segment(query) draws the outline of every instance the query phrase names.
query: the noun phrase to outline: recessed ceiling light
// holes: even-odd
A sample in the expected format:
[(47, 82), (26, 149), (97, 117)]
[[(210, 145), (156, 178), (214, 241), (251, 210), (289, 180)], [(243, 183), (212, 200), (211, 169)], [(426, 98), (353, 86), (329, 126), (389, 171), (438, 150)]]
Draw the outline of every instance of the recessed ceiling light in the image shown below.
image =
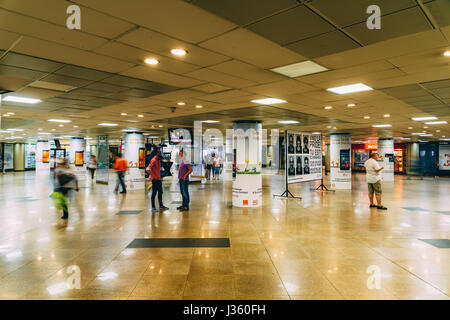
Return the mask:
[(327, 126), (328, 129), (332, 128), (330, 127), (332, 126)]
[(177, 105), (184, 106), (185, 104), (185, 102), (178, 102)]
[(447, 124), (447, 121), (434, 121), (432, 122), (426, 122), (424, 123), (430, 125), (443, 124)]
[(390, 117), (390, 114), (385, 114), (384, 117), (386, 118)]
[(437, 130), (435, 131), (439, 133), (440, 131), (441, 130)]
[(433, 136), (433, 134), (429, 134), (424, 133), (420, 134), (420, 136)]
[(71, 121), (72, 120), (58, 119), (50, 119), (47, 121), (52, 122), (66, 123), (70, 123)]
[(447, 57), (450, 57), (450, 50), (448, 50), (444, 52), (443, 55)]
[(297, 63), (271, 69), (270, 70), (277, 73), (282, 74), (291, 78), (296, 77), (327, 71), (328, 69), (312, 61), (305, 61)]
[(353, 103), (352, 103), (347, 104), (348, 107), (353, 107), (357, 105)]
[(126, 113), (121, 113), (121, 116), (126, 116), (128, 114)]
[(434, 116), (429, 116), (425, 117), (417, 117), (411, 118), (412, 120), (417, 121), (422, 121), (433, 120), (437, 120), (438, 118)]
[(388, 127), (392, 127), (392, 125), (388, 124), (381, 124), (377, 125), (372, 125), (372, 127), (379, 128)]
[(164, 126), (162, 125), (157, 126), (161, 128)]
[(40, 131), (44, 130), (42, 128), (38, 128), (39, 132)]
[(338, 127), (333, 127), (334, 130), (338, 129), (336, 128)]
[(370, 116), (364, 116), (364, 119), (370, 119)]
[(56, 129), (51, 129), (51, 131), (56, 131)]
[(50, 135), (51, 133), (44, 132), (40, 132), (37, 134), (46, 135)]
[(424, 133), (422, 132), (418, 133), (418, 132), (414, 133), (411, 133), (411, 135), (420, 135)]
[(201, 105), (197, 105), (194, 107), (199, 109), (204, 107)]
[(100, 123), (97, 125), (102, 126), (112, 126), (110, 127), (115, 126), (116, 126), (119, 124), (109, 123)]
[(59, 127), (64, 127), (64, 125), (63, 124), (59, 124)]
[(325, 106), (324, 109), (329, 110), (333, 108), (332, 106)]
[(408, 127), (409, 130), (413, 129), (413, 127)]
[(263, 99), (259, 99), (253, 100), (250, 102), (266, 105), (270, 105), (275, 104), (286, 103), (287, 101), (281, 99), (273, 98), (265, 98)]
[(285, 120), (283, 121), (278, 121), (278, 123), (283, 124), (295, 124), (300, 122), (293, 120)]
[(8, 115), (15, 115), (15, 113), (13, 112), (7, 112)]
[(373, 90), (373, 88), (361, 83), (358, 83), (354, 84), (343, 86), (326, 89), (328, 91), (339, 94), (344, 94), (360, 92)]
[(76, 128), (80, 127), (77, 125), (72, 126), (75, 128)]
[(11, 129), (5, 129), (8, 131), (21, 132), (25, 130), (23, 129), (17, 129), (13, 128)]
[(172, 49), (171, 52), (173, 54), (179, 56), (183, 56), (187, 54), (187, 51), (183, 49), (177, 48), (176, 49)]
[(312, 132), (312, 134), (321, 134), (321, 132)]
[(156, 59), (152, 58), (148, 58), (144, 60), (146, 64), (152, 65), (156, 65), (160, 62)]
[(138, 115), (138, 117), (143, 118), (145, 116), (143, 115)]
[(11, 115), (7, 114), (3, 114), (4, 117), (9, 117)]
[(206, 120), (201, 122), (208, 123), (217, 123), (220, 121), (214, 120)]
[(40, 99), (36, 99), (20, 97), (16, 96), (7, 96), (1, 100), (5, 101), (21, 103), (33, 104), (40, 103), (41, 101)]

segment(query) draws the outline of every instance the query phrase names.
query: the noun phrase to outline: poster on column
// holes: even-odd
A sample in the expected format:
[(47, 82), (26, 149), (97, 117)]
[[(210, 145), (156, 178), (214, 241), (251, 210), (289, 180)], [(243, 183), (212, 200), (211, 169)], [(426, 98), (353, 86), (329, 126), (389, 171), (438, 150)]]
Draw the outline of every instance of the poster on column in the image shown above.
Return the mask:
[(38, 175), (49, 174), (50, 172), (49, 154), (50, 150), (50, 143), (47, 141), (37, 141), (35, 155), (36, 174)]
[(99, 183), (108, 184), (109, 164), (109, 156), (108, 137), (106, 136), (98, 136), (97, 141), (97, 176), (96, 180), (98, 184)]
[(385, 167), (381, 172), (383, 181), (394, 181), (394, 163), (395, 165), (394, 156), (394, 141), (391, 139), (379, 139), (378, 144), (377, 153), (381, 156), (379, 160), (379, 165)]
[(322, 179), (322, 139), (321, 135), (290, 131), (286, 131), (287, 141), (287, 146), (288, 154), (286, 158), (286, 172), (288, 184), (318, 180)]
[(86, 175), (85, 156), (86, 142), (84, 138), (75, 137), (70, 140), (70, 152), (69, 156), (70, 166), (74, 173), (78, 179), (85, 179)]
[(145, 189), (145, 170), (142, 166), (142, 158), (139, 157), (145, 154), (141, 151), (144, 147), (144, 136), (140, 133), (128, 133), (125, 138), (125, 149), (124, 158), (127, 160), (129, 169), (125, 176), (125, 183), (128, 190), (140, 190)]
[(450, 145), (439, 145), (439, 170), (450, 170)]
[(331, 171), (330, 169), (331, 177), (331, 188), (336, 189), (351, 189), (352, 184), (351, 171), (351, 142), (350, 135), (346, 134), (336, 134), (330, 136), (330, 157)]

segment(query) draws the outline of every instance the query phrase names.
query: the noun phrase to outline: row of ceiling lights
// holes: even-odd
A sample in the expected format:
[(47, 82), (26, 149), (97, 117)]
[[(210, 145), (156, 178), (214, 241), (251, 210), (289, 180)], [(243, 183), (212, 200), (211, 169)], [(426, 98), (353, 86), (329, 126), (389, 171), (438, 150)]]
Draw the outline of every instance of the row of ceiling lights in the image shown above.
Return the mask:
[[(172, 49), (171, 52), (173, 55), (180, 56), (185, 56), (187, 53), (188, 52), (184, 49), (178, 48), (174, 48), (176, 49)], [(147, 64), (150, 65), (155, 65), (159, 64), (159, 60), (158, 60), (155, 58), (147, 58), (143, 61)]]

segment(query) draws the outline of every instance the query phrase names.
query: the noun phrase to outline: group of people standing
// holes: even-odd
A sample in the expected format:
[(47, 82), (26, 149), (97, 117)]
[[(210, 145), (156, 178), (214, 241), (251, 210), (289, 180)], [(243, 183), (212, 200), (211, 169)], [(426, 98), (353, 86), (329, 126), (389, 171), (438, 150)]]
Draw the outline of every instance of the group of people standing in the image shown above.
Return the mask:
[(211, 154), (207, 154), (205, 157), (205, 176), (206, 180), (210, 180), (212, 176), (212, 181), (219, 181), (221, 168), (222, 168), (222, 165), (218, 154), (212, 153)]

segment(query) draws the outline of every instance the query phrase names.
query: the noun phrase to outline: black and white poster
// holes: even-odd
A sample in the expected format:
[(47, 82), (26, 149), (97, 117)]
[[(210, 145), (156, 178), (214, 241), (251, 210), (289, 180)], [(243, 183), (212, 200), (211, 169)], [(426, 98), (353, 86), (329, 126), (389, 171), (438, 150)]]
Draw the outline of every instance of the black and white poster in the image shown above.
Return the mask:
[(322, 139), (321, 135), (287, 131), (287, 146), (288, 154), (286, 158), (286, 174), (288, 183), (295, 183), (307, 181), (320, 180), (322, 177)]

